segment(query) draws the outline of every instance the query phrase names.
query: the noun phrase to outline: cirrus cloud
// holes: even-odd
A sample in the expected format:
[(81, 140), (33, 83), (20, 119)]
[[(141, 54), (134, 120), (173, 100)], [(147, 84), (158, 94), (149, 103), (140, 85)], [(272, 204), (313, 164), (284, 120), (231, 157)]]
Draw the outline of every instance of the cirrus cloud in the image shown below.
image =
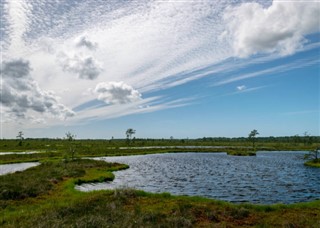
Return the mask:
[[(172, 93), (168, 89), (184, 85), (208, 77), (217, 87), (231, 83), (276, 72), (280, 72), (297, 67), (295, 63), (269, 67), (265, 69), (258, 69), (253, 72), (241, 72), (240, 70), (263, 61), (273, 61), (281, 55), (266, 55), (269, 60), (255, 56), (251, 59), (233, 61), (235, 57), (247, 57), (260, 53), (278, 53), (285, 55), (295, 52), (300, 46), (304, 46), (309, 34), (319, 30), (319, 3), (308, 1), (301, 2), (293, 1), (280, 1), (246, 0), (197, 1), (48, 1), (4, 0), (0, 2), (1, 35), (2, 58), (7, 61), (3, 66), (7, 76), (3, 81), (1, 102), (7, 112), (15, 116), (29, 116), (30, 111), (38, 114), (47, 113), (59, 116), (72, 115), (72, 111), (60, 103), (56, 95), (47, 91), (53, 91), (61, 97), (61, 102), (71, 107), (77, 107), (98, 98), (111, 105), (96, 106), (77, 111), (77, 117), (68, 120), (81, 122), (88, 117), (113, 118), (148, 111), (154, 111), (191, 104), (183, 96), (195, 96), (199, 99), (198, 92), (179, 89), (177, 93)], [(17, 56), (27, 59), (32, 63), (33, 71), (30, 77), (30, 64), (26, 61), (8, 61)], [(252, 87), (245, 88), (239, 84), (237, 93), (253, 91)], [(320, 47), (318, 41), (311, 41), (315, 46), (309, 45), (310, 50)], [(154, 92), (164, 98), (151, 100)], [(168, 101), (178, 99), (180, 104), (173, 104)], [(95, 88), (93, 93), (85, 93), (89, 88)], [(205, 92), (200, 82), (199, 93)], [(141, 99), (141, 92), (148, 98)], [(312, 58), (311, 63), (318, 64)], [(46, 115), (42, 117), (48, 123)]]

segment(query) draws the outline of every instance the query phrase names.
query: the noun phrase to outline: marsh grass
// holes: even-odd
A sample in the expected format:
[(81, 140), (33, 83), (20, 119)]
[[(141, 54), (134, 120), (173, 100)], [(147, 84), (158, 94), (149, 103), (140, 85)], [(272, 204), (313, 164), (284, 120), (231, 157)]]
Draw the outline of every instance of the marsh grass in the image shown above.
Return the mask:
[(235, 156), (256, 156), (256, 151), (249, 151), (246, 149), (228, 149), (227, 152), (228, 155)]
[(63, 154), (59, 152), (55, 152), (49, 151), (51, 152), (40, 151), (40, 153), (28, 154), (12, 154), (0, 155), (0, 164), (20, 163), (25, 162), (33, 162), (50, 160), (54, 160), (61, 159), (62, 155)]
[[(58, 151), (45, 154), (6, 155), (0, 156), (0, 162), (7, 163), (17, 161), (41, 161), (41, 165), (29, 169), (22, 172), (0, 176), (0, 227), (7, 227), (316, 227), (320, 227), (320, 201), (287, 205), (271, 205), (233, 204), (221, 201), (207, 199), (202, 197), (173, 196), (169, 193), (155, 194), (130, 189), (106, 190), (85, 193), (74, 190), (76, 184), (105, 181), (111, 181), (115, 177), (111, 172), (129, 167), (125, 165), (85, 159), (69, 160), (62, 160), (64, 145), (62, 141), (53, 141), (49, 146)], [(168, 150), (131, 150), (105, 149), (106, 142), (80, 141), (78, 156), (89, 156), (124, 155), (147, 153), (168, 152)], [(31, 148), (34, 142), (38, 149), (50, 143), (40, 141), (32, 142), (28, 146), (27, 141), (22, 145)], [(185, 150), (180, 149), (175, 152), (184, 152)], [(258, 141), (256, 146), (262, 148)], [(97, 150), (92, 149), (97, 145)], [(207, 152), (204, 148), (201, 152)]]
[(312, 167), (315, 167), (320, 168), (320, 159), (316, 160), (314, 160), (305, 162), (304, 165)]
[(74, 183), (78, 183), (103, 181), (106, 179), (113, 180), (114, 176), (110, 171), (112, 171), (118, 168), (121, 169), (127, 168), (128, 166), (115, 163), (108, 163), (101, 161), (81, 159), (67, 162), (65, 161), (51, 161), (42, 163), (38, 166), (26, 170), (26, 171), (0, 176), (0, 200), (19, 200), (31, 197), (36, 197), (42, 194), (45, 194), (54, 189), (55, 185), (69, 178), (74, 178)]
[(285, 227), (290, 224), (296, 227), (317, 227), (320, 216), (320, 201), (290, 205), (263, 206), (248, 204), (237, 205), (221, 201), (212, 200), (201, 197), (173, 196), (168, 193), (157, 194), (129, 189), (119, 189), (112, 191), (97, 191), (86, 193), (77, 191), (73, 188), (77, 182), (99, 181), (107, 177), (112, 179), (111, 170), (124, 169), (128, 166), (100, 161), (82, 159), (74, 161), (51, 161), (18, 173), (2, 176), (0, 182), (0, 191), (4, 193), (13, 189), (14, 194), (9, 195), (3, 194), (0, 200), (2, 206), (0, 210), (0, 226), (5, 227), (138, 227), (248, 227), (252, 226), (269, 227)]
[(320, 166), (320, 147), (317, 148), (317, 149), (310, 151), (309, 152), (309, 153), (304, 155), (304, 159), (308, 161), (306, 162), (305, 163), (306, 166), (317, 167), (319, 168)]
[[(246, 138), (204, 138), (200, 139), (177, 139), (173, 140), (167, 139), (135, 139), (135, 142), (131, 146), (135, 147), (158, 146), (226, 146), (232, 148), (252, 148), (251, 142)], [(0, 151), (28, 151), (32, 150), (50, 152), (58, 152), (63, 153), (69, 150), (70, 143), (66, 140), (60, 139), (24, 139), (23, 145), (19, 146), (17, 140), (8, 140), (0, 139)], [(121, 150), (120, 147), (127, 147), (126, 140), (119, 139), (107, 140), (83, 140), (78, 139), (73, 141), (76, 151), (79, 156), (88, 155), (116, 155), (132, 153), (138, 153), (130, 150)], [(256, 140), (256, 150), (307, 150), (314, 150), (320, 143), (320, 137), (312, 137), (311, 142), (306, 142), (303, 137), (299, 137), (299, 141), (296, 137), (258, 137)], [(140, 153), (147, 151), (144, 148)], [(158, 149), (152, 149), (155, 151), (162, 151)]]

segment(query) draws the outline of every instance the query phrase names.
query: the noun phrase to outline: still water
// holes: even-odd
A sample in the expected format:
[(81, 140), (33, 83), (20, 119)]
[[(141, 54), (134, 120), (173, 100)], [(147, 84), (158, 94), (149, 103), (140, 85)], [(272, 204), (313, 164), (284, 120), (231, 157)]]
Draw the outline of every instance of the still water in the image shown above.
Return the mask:
[(38, 151), (30, 151), (26, 152), (0, 152), (0, 155), (6, 155), (15, 154), (19, 155), (24, 154), (32, 154), (41, 153)]
[(22, 171), (35, 166), (40, 165), (40, 163), (38, 162), (30, 162), (26, 163), (22, 163), (8, 164), (0, 165), (0, 175), (4, 175), (9, 173), (13, 173), (18, 171)]
[(127, 187), (139, 189), (150, 192), (168, 192), (175, 195), (180, 195), (201, 196), (223, 200), (231, 202), (248, 202), (260, 204), (289, 203), (311, 201), (316, 199), (320, 199), (320, 168), (305, 167), (301, 158), (305, 152), (258, 152), (257, 156), (249, 157), (228, 156), (224, 153), (176, 153), (145, 155), (138, 156), (104, 157), (99, 159), (111, 162), (116, 162), (128, 164), (130, 168), (126, 170), (115, 172), (115, 180), (112, 182), (93, 184), (85, 184), (75, 187), (79, 190), (86, 191)]

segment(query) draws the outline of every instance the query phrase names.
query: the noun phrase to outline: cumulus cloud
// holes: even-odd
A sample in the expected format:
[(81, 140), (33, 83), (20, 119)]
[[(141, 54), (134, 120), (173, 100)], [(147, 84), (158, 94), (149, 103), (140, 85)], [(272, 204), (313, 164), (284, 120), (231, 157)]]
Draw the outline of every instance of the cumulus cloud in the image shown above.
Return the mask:
[(14, 60), (16, 61), (4, 62), (4, 63), (0, 70), (0, 74), (2, 74), (5, 76), (7, 76), (13, 78), (20, 78), (24, 77), (28, 75), (30, 71), (29, 63), (25, 61), (21, 60)]
[(123, 82), (102, 82), (98, 84), (97, 85), (94, 91), (94, 92), (98, 94), (98, 99), (103, 101), (109, 104), (124, 104), (133, 102), (141, 100), (141, 94), (131, 86), (126, 84)]
[(15, 119), (18, 118), (28, 118), (30, 112), (34, 112), (42, 114), (50, 114), (55, 117), (58, 117), (62, 119), (73, 116), (74, 112), (69, 109), (58, 101), (57, 97), (52, 92), (41, 90), (36, 82), (30, 75), (31, 68), (29, 62), (20, 59), (20, 60), (3, 61), (0, 73), (2, 79), (0, 91), (1, 93), (0, 103), (5, 110), (7, 115)]
[(90, 41), (88, 37), (84, 36), (81, 37), (77, 40), (76, 45), (78, 47), (85, 47), (89, 49), (90, 50), (95, 50), (97, 47), (98, 46), (96, 42)]
[(242, 86), (237, 86), (237, 90), (240, 91), (242, 91), (246, 89), (247, 87), (244, 85), (240, 85)]
[(292, 54), (304, 44), (306, 35), (320, 31), (320, 3), (318, 2), (306, 1), (273, 1), (272, 5), (267, 8), (257, 3), (245, 3), (235, 7), (230, 7), (225, 11), (224, 16), (227, 25), (227, 29), (224, 34), (226, 36), (227, 34), (231, 35), (234, 49), (236, 56), (245, 57), (259, 53), (278, 53), (281, 55), (287, 55)]
[(59, 56), (60, 58), (59, 60), (62, 67), (64, 71), (65, 71), (77, 74), (80, 79), (84, 79), (93, 80), (97, 78), (102, 71), (102, 68), (99, 62), (98, 62), (91, 56), (84, 56), (80, 54), (79, 55), (75, 55), (71, 57), (64, 54), (63, 54)]
[[(241, 75), (231, 73), (250, 65), (250, 60), (233, 61), (234, 49), (237, 56), (248, 56), (259, 52), (287, 54), (302, 45), (306, 34), (318, 31), (315, 27), (319, 17), (319, 3), (289, 1), (277, 2), (257, 0), (261, 5), (251, 0), (189, 1), (79, 1), (75, 5), (73, 1), (24, 1), (4, 0), (1, 17), (3, 35), (0, 40), (0, 45), (5, 44), (3, 50), (3, 59), (9, 60), (18, 56), (29, 59), (34, 69), (31, 77), (29, 63), (9, 61), (2, 65), (7, 77), (3, 82), (1, 101), (8, 111), (16, 110), (16, 115), (29, 114), (30, 110), (35, 113), (52, 112), (53, 107), (63, 113), (63, 107), (58, 109), (59, 100), (55, 95), (46, 91), (52, 90), (61, 96), (65, 104), (76, 106), (97, 98), (111, 104), (122, 104), (127, 102), (127, 105), (109, 105), (101, 107), (101, 115), (116, 117), (133, 113), (134, 107), (148, 107), (147, 98), (141, 99), (141, 93), (161, 92), (172, 98), (181, 94), (168, 93), (167, 89), (209, 76), (217, 86), (267, 74), (271, 69)], [(156, 105), (150, 105), (149, 110), (159, 110), (169, 107), (160, 103)], [(121, 80), (130, 85), (126, 90), (124, 84), (116, 85)], [(52, 106), (43, 103), (52, 96)], [(86, 108), (81, 114), (82, 119), (88, 117)], [(90, 87), (94, 89), (94, 93), (83, 93)], [(97, 115), (97, 110), (92, 109), (91, 117)], [(19, 77), (23, 80), (9, 79), (9, 73), (12, 78)], [(75, 80), (76, 77), (90, 80)], [(80, 117), (78, 112), (77, 118), (72, 118), (71, 122)], [(287, 67), (281, 67), (281, 71), (287, 70)], [(243, 92), (252, 89), (247, 87)], [(17, 110), (22, 107), (28, 110)], [(224, 37), (220, 36), (225, 30)], [(278, 58), (278, 54), (271, 57)], [(68, 77), (71, 73), (75, 77)], [(99, 78), (98, 82), (92, 80)]]

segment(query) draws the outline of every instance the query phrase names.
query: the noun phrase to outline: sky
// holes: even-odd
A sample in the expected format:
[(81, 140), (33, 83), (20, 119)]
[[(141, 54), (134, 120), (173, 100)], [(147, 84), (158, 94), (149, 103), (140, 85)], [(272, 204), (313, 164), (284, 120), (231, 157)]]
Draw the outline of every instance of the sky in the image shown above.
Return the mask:
[(1, 51), (0, 86), (1, 119), (0, 138), (15, 138), (20, 130), (26, 138), (63, 138), (66, 132), (71, 132), (79, 138), (105, 139), (125, 137), (125, 131), (129, 128), (136, 129), (136, 138), (170, 138), (235, 137), (247, 137), (251, 130), (257, 129), (261, 136), (288, 136), (308, 134), (320, 136), (320, 1), (258, 0), (203, 0), (160, 0), (119, 1), (87, 0), (1, 0), (0, 5), (0, 43)]

